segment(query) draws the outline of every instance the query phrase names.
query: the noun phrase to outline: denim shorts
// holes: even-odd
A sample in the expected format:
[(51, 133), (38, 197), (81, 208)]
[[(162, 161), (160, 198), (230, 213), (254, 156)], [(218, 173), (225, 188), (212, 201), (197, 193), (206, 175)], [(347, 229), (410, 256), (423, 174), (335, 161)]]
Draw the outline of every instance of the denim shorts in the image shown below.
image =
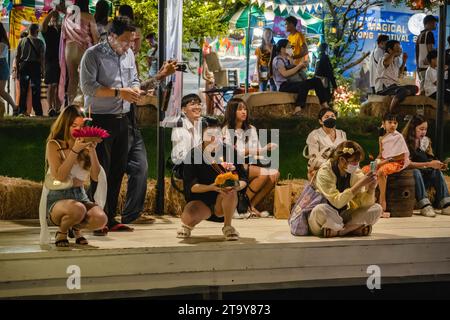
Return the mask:
[(47, 198), (47, 218), (49, 225), (56, 225), (51, 219), (50, 214), (54, 206), (58, 201), (63, 200), (74, 200), (83, 203), (86, 207), (87, 211), (95, 205), (88, 197), (84, 188), (85, 187), (74, 187), (69, 189), (59, 190), (49, 190)]

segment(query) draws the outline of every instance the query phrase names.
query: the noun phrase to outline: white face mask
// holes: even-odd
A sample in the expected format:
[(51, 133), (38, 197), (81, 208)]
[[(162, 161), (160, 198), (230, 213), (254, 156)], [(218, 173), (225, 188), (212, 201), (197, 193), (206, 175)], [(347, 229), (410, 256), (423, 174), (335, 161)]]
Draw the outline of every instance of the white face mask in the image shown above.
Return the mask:
[(352, 174), (358, 169), (359, 169), (359, 163), (356, 165), (348, 164), (347, 168), (345, 170), (347, 173)]
[(286, 48), (286, 54), (290, 56), (293, 56), (293, 49), (291, 48)]

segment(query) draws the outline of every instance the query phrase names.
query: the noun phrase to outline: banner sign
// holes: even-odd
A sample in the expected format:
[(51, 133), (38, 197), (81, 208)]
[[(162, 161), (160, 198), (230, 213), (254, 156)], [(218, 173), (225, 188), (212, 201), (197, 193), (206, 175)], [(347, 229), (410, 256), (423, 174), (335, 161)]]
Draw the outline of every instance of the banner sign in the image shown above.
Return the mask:
[[(390, 39), (399, 41), (400, 42), (404, 52), (408, 53), (408, 58), (406, 66), (408, 72), (412, 72), (416, 70), (415, 51), (415, 43), (420, 32), (423, 28), (423, 19), (426, 15), (423, 13), (417, 13), (415, 14), (409, 13), (382, 11), (378, 9), (368, 10), (368, 15), (364, 21), (362, 16), (359, 22), (363, 25), (363, 29), (358, 33), (359, 47), (364, 52), (372, 51), (376, 47), (378, 35), (383, 34), (388, 35)], [(436, 43), (438, 38), (437, 29), (434, 32)]]

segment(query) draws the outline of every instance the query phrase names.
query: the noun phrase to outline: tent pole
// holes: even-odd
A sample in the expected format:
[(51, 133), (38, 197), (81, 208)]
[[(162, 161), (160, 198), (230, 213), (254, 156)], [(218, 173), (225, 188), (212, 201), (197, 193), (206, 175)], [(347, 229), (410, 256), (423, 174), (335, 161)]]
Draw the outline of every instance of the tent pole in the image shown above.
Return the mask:
[(444, 80), (445, 54), (446, 24), (447, 6), (448, 0), (445, 0), (443, 5), (440, 6), (439, 23), (438, 50), (438, 72), (437, 95), (437, 103), (436, 126), (436, 156), (440, 159), (442, 159), (444, 152), (444, 104), (445, 84)]
[[(162, 84), (159, 84), (158, 89), (158, 103), (157, 122), (158, 126), (157, 133), (157, 175), (156, 198), (156, 214), (161, 215), (165, 214), (164, 213), (165, 175), (164, 146), (165, 145), (164, 128), (161, 124), (164, 119), (164, 94)], [(166, 28), (165, 24), (166, 20), (166, 0), (158, 0), (158, 43), (159, 53), (158, 57), (159, 61), (159, 68), (161, 68), (166, 58), (165, 55), (165, 34)]]
[(248, 13), (248, 23), (247, 27), (246, 44), (246, 70), (245, 89), (245, 93), (248, 93), (249, 85), (249, 77), (250, 49), (250, 32), (251, 20), (251, 16), (252, 4), (250, 4), (248, 8), (249, 8)]
[[(8, 15), (8, 27), (10, 32), (9, 33), (8, 42), (11, 35), (11, 12), (9, 12)], [(11, 83), (11, 76), (9, 76), (7, 82), (7, 92), (10, 96), (11, 91), (11, 87), (10, 89)], [(12, 107), (6, 100), (6, 114), (9, 114), (10, 105), (11, 107), (12, 111), (11, 115), (12, 114), (14, 113), (13, 106)], [(11, 67), (11, 48), (9, 48), (8, 53), (8, 66)], [(15, 102), (17, 106), (17, 101), (15, 101)]]

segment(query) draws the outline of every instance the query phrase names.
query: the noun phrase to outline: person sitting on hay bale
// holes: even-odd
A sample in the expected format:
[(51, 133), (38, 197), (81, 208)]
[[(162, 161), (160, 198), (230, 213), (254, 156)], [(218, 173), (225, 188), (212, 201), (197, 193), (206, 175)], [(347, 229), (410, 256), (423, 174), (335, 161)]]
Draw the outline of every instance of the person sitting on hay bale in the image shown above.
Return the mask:
[[(321, 128), (313, 130), (308, 136), (306, 141), (306, 145), (302, 154), (308, 159), (308, 179), (310, 181), (322, 164), (326, 162), (333, 151), (339, 144), (347, 140), (346, 134), (343, 130), (336, 129), (336, 111), (329, 108), (322, 108), (319, 112), (318, 117)], [(306, 154), (306, 149), (308, 150), (308, 154)]]
[[(108, 218), (102, 208), (106, 199), (106, 176), (97, 158), (96, 145), (101, 139), (76, 138), (76, 134), (84, 125), (85, 118), (77, 106), (71, 105), (64, 109), (53, 124), (47, 140), (46, 153), (46, 166), (48, 165), (39, 211), (41, 226), (41, 244), (49, 243), (48, 224), (59, 226), (55, 236), (55, 246), (60, 247), (69, 247), (69, 242), (67, 238), (68, 233), (75, 237), (76, 244), (87, 245), (88, 241), (81, 233), (82, 229), (96, 230), (105, 227)], [(94, 199), (98, 202), (92, 202), (88, 197), (84, 188), (84, 184), (90, 177), (94, 181), (99, 181)]]
[(414, 85), (400, 85), (400, 75), (404, 74), (406, 62), (408, 57), (406, 53), (404, 53), (401, 59), (402, 49), (400, 42), (396, 40), (389, 40), (386, 44), (386, 52), (383, 57), (379, 62), (377, 67), (376, 76), (375, 89), (378, 95), (389, 96), (394, 95), (389, 108), (389, 112), (395, 112), (400, 103), (408, 96), (413, 96), (418, 92), (419, 88)]
[(372, 227), (378, 220), (382, 212), (382, 207), (375, 203), (375, 189), (377, 185), (376, 175), (372, 173), (365, 175), (359, 168), (359, 164), (364, 158), (364, 151), (360, 145), (353, 141), (345, 141), (337, 146), (330, 159), (322, 165), (312, 183), (317, 191), (325, 198), (325, 203), (319, 204), (313, 208), (309, 216), (308, 221), (309, 229), (313, 235), (327, 237), (345, 236), (346, 235), (367, 236), (371, 234)]
[(222, 230), (226, 240), (239, 240), (239, 234), (231, 224), (234, 213), (238, 205), (238, 192), (247, 186), (247, 176), (244, 168), (235, 151), (232, 147), (223, 145), (218, 119), (203, 118), (202, 125), (203, 142), (201, 146), (192, 149), (187, 156), (183, 165), (183, 177), (184, 193), (187, 203), (181, 216), (181, 227), (177, 232), (177, 238), (187, 238), (191, 236), (192, 229), (203, 220), (213, 217), (224, 217), (224, 226)]
[(421, 116), (415, 114), (405, 127), (403, 131), (403, 135), (410, 152), (410, 157), (411, 161), (408, 167), (414, 169), (416, 199), (422, 215), (429, 217), (434, 217), (435, 213), (426, 192), (427, 188), (434, 187), (436, 192), (433, 207), (442, 209), (441, 213), (445, 215), (450, 215), (450, 197), (442, 170), (448, 170), (448, 163), (444, 163), (440, 161), (434, 156), (431, 144), (431, 140), (426, 135), (428, 128), (428, 122)]
[[(234, 146), (240, 157), (246, 159), (245, 169), (247, 170), (249, 182), (246, 193), (250, 202), (249, 214), (258, 217), (269, 217), (269, 211), (259, 212), (256, 207), (271, 191), (275, 186), (279, 178), (279, 172), (277, 169), (269, 168), (270, 163), (264, 165), (263, 155), (277, 147), (275, 143), (270, 143), (261, 148), (256, 128), (249, 123), (248, 107), (243, 99), (235, 98), (228, 102), (222, 131), (225, 143)], [(248, 217), (248, 213), (238, 214), (234, 218), (243, 218)]]
[(273, 50), (270, 66), (271, 73), (279, 91), (282, 92), (297, 93), (296, 106), (294, 113), (295, 116), (300, 115), (301, 110), (306, 107), (306, 102), (309, 90), (315, 90), (316, 93), (322, 107), (328, 107), (328, 98), (327, 93), (320, 79), (316, 77), (308, 79), (304, 70), (308, 65), (307, 61), (300, 62), (299, 64), (295, 65), (292, 57), (292, 50), (287, 39), (280, 39), (277, 43)]
[(177, 127), (172, 129), (171, 138), (173, 146), (172, 148), (171, 157), (173, 164), (177, 165), (181, 164), (191, 149), (198, 146), (202, 143), (202, 136), (201, 109), (201, 98), (196, 94), (188, 94), (183, 97), (181, 103), (181, 116), (177, 124)]

